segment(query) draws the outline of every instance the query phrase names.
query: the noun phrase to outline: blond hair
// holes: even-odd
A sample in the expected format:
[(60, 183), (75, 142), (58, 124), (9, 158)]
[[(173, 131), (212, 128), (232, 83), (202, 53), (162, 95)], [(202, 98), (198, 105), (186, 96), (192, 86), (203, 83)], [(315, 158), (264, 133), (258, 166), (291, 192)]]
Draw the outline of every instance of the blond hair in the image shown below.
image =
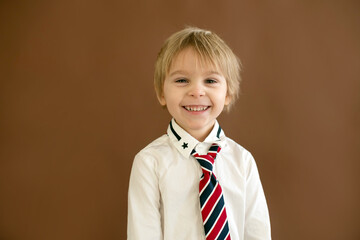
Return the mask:
[(159, 53), (155, 64), (154, 85), (157, 96), (160, 99), (163, 94), (164, 81), (172, 63), (172, 61), (183, 49), (190, 47), (199, 55), (200, 59), (206, 62), (209, 62), (220, 68), (227, 82), (227, 94), (231, 100), (230, 104), (226, 108), (228, 111), (238, 97), (240, 88), (240, 83), (241, 79), (240, 75), (241, 65), (240, 61), (224, 41), (213, 32), (194, 27), (186, 27), (186, 28), (173, 34), (166, 40)]

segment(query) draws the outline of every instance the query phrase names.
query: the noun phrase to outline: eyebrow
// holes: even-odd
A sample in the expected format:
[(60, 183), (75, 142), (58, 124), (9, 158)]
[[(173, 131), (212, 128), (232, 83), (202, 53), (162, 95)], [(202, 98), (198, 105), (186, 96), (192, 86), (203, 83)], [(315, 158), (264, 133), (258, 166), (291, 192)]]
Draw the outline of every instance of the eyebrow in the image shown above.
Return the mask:
[(172, 76), (178, 74), (184, 75), (182, 74), (187, 74), (187, 72), (186, 71), (178, 70), (176, 71), (175, 71), (169, 74), (171, 75), (168, 76)]
[[(184, 75), (188, 74), (186, 71), (178, 70), (176, 71), (175, 71), (169, 74), (171, 75), (168, 76), (172, 76), (178, 74)], [(214, 74), (223, 76), (222, 75), (222, 74), (217, 71), (208, 71), (204, 73), (206, 74), (204, 75), (210, 75)]]

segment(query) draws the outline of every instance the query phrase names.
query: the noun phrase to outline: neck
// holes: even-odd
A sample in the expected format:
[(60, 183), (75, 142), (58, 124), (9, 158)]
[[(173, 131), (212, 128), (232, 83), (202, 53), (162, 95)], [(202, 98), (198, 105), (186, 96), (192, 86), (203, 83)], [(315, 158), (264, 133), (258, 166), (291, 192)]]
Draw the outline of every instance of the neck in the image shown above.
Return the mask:
[(215, 123), (211, 125), (211, 126), (207, 128), (195, 129), (185, 129), (190, 135), (200, 142), (202, 142), (207, 138), (214, 127)]
[(205, 132), (201, 131), (193, 131), (189, 132), (189, 134), (200, 142), (203, 142), (210, 133), (211, 131), (211, 129)]

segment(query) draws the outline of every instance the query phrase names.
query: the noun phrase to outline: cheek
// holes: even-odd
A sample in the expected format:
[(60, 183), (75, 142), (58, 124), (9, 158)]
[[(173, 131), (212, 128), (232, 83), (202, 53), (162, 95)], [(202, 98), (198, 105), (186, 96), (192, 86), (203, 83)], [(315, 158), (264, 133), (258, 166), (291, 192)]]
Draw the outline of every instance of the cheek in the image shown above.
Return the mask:
[(223, 89), (223, 90), (218, 92), (217, 97), (218, 102), (221, 102), (225, 105), (229, 104), (230, 100), (230, 98), (227, 93), (227, 89)]
[(165, 91), (167, 92), (164, 92), (163, 102), (164, 104), (162, 105), (166, 105), (169, 110), (170, 107), (170, 109), (174, 107), (174, 104), (175, 106), (177, 102), (177, 98), (175, 94), (171, 92)]

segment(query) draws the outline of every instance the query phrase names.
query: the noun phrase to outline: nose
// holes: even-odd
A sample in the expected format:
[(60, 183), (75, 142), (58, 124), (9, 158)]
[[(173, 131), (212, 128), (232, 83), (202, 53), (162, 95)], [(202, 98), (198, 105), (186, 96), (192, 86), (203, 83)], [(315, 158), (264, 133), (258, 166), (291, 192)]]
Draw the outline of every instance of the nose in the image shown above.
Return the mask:
[(189, 95), (196, 98), (201, 97), (205, 95), (205, 91), (204, 87), (201, 83), (197, 82), (196, 83), (192, 83), (189, 90)]

